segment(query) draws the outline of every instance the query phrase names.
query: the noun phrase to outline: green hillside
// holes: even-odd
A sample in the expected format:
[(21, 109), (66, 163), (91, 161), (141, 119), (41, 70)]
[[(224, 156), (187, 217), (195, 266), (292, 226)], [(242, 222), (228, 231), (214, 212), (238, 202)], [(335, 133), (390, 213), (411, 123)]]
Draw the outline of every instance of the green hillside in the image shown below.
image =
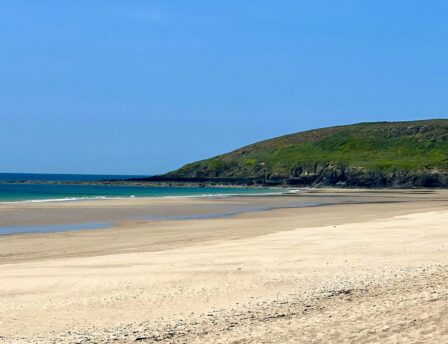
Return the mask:
[(416, 184), (409, 178), (418, 179), (424, 184), (426, 179), (431, 178), (430, 184), (445, 186), (448, 167), (448, 119), (406, 122), (388, 122), (366, 123), (312, 130), (288, 135), (256, 143), (216, 157), (188, 164), (161, 177), (168, 179), (223, 179), (235, 180), (242, 179), (260, 183), (287, 184), (331, 184), (361, 185)]

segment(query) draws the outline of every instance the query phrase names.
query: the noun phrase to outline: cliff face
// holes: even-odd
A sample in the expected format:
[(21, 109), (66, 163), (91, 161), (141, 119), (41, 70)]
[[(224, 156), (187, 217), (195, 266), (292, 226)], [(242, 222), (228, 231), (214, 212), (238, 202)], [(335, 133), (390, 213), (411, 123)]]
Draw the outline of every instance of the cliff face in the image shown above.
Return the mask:
[(310, 169), (302, 169), (298, 167), (299, 172), (284, 180), (286, 184), (292, 185), (329, 186), (354, 187), (448, 187), (448, 172), (435, 169), (427, 169), (411, 171), (402, 170), (392, 171), (377, 171), (361, 168), (350, 168), (328, 164), (323, 165), (319, 164)]
[(313, 130), (284, 136), (256, 143), (216, 157), (185, 165), (179, 169), (161, 176), (153, 177), (151, 180), (201, 182), (215, 182), (233, 184), (292, 185), (305, 186), (387, 187), (448, 187), (448, 120), (426, 120), (428, 121), (366, 123)]

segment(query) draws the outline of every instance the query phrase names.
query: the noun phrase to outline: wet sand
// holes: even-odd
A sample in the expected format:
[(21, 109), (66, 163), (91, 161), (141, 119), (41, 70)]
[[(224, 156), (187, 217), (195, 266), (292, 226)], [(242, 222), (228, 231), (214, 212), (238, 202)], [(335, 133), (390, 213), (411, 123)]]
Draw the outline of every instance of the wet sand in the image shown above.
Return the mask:
[[(238, 197), (226, 199), (142, 199), (62, 203), (0, 205), (1, 224), (18, 225), (31, 220), (40, 224), (58, 223), (67, 214), (80, 214), (76, 221), (97, 221), (103, 219), (113, 223), (113, 228), (55, 233), (0, 236), (0, 335), (6, 343), (142, 342), (193, 343), (288, 343), (446, 342), (448, 338), (446, 319), (448, 247), (448, 192), (333, 190), (312, 190), (304, 195), (281, 197)], [(273, 210), (257, 210), (220, 218), (156, 221), (134, 220), (139, 215), (172, 215), (226, 211), (236, 207), (265, 207)], [(308, 208), (293, 208), (298, 201), (330, 204)]]

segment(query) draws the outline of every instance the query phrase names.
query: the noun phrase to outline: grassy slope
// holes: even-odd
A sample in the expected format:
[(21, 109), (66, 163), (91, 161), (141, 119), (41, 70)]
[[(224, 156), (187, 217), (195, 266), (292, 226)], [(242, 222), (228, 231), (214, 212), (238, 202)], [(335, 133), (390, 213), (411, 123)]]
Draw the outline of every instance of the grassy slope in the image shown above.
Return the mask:
[(364, 123), (352, 125), (320, 129), (288, 135), (247, 146), (224, 155), (186, 165), (179, 170), (169, 173), (168, 176), (185, 177), (201, 176), (212, 177), (255, 177), (263, 175), (267, 170), (271, 175), (288, 177), (296, 166), (307, 166), (319, 163), (329, 163), (346, 167), (353, 167), (376, 171), (384, 171), (435, 169), (448, 170), (448, 120), (427, 120), (429, 121)]

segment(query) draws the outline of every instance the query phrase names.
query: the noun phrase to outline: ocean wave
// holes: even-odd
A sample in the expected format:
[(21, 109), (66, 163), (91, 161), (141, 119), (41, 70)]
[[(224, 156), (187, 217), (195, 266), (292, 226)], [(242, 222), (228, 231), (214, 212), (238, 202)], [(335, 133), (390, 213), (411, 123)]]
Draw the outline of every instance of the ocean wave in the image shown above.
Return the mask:
[(135, 198), (149, 198), (153, 199), (159, 198), (168, 199), (191, 198), (220, 198), (240, 196), (242, 197), (269, 196), (285, 194), (295, 194), (300, 192), (302, 190), (296, 189), (278, 189), (277, 191), (269, 192), (225, 193), (207, 193), (201, 194), (179, 195), (172, 195), (158, 196), (144, 195), (138, 196), (134, 195), (112, 196), (94, 196), (72, 197), (37, 199), (10, 201), (0, 201), (0, 203), (41, 203), (64, 202), (70, 202), (94, 200), (111, 200)]
[(230, 193), (214, 194), (210, 194), (188, 195), (165, 196), (153, 197), (156, 198), (162, 198), (166, 199), (173, 198), (216, 198), (229, 197), (242, 196), (246, 197), (261, 196), (265, 196), (280, 195), (290, 193), (286, 191), (284, 192), (274, 192), (252, 193)]
[(97, 196), (93, 196), (91, 197), (72, 197), (60, 198), (38, 199), (25, 200), (15, 201), (0, 201), (0, 203), (38, 203), (57, 202), (70, 202), (74, 201), (91, 200), (99, 200), (112, 199), (129, 198), (127, 197), (115, 197)]

